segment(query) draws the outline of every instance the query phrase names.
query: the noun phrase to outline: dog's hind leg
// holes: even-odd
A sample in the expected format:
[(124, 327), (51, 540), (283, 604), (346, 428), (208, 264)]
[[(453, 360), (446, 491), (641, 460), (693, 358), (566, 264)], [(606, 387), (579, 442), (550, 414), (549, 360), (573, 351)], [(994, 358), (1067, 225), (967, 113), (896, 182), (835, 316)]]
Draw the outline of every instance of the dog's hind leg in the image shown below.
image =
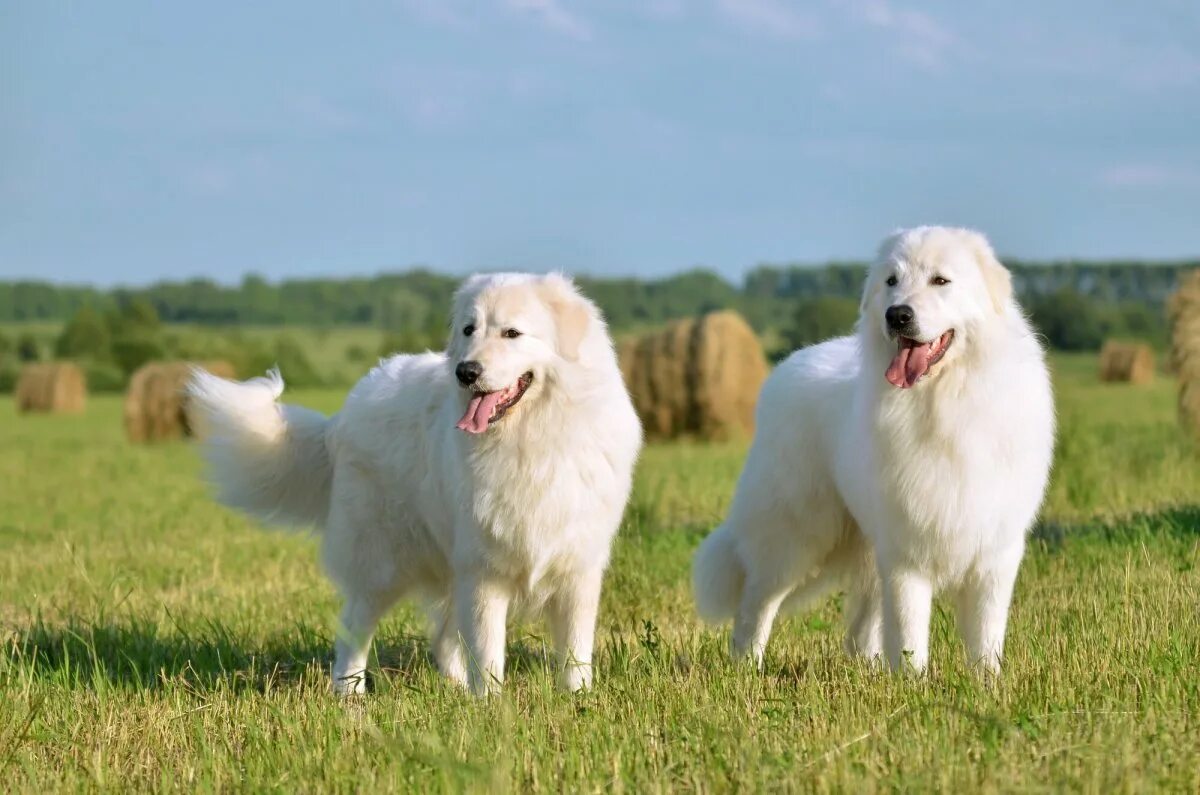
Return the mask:
[(380, 618), (397, 600), (396, 592), (377, 592), (349, 594), (340, 617), (335, 646), (335, 661), (332, 675), (334, 692), (339, 695), (359, 694), (366, 692), (366, 676), (367, 660), (372, 639)]
[(448, 600), (430, 601), (426, 606), (426, 611), (430, 625), (430, 636), (431, 652), (440, 672), (448, 679), (458, 685), (466, 687), (468, 683), (466, 661), (454, 609)]
[(763, 659), (774, 621), (783, 602), (791, 590), (788, 584), (748, 579), (745, 584), (735, 619), (732, 640), (732, 654), (736, 659), (750, 658), (761, 671)]
[(863, 657), (868, 660), (880, 660), (883, 654), (883, 633), (882, 594), (878, 573), (869, 547), (856, 532), (846, 555), (847, 580), (850, 584), (847, 590), (844, 611), (846, 626), (845, 649), (847, 654)]
[(818, 505), (800, 521), (778, 521), (777, 517), (759, 516), (752, 543), (743, 546), (743, 560), (746, 567), (746, 575), (734, 624), (732, 650), (735, 657), (751, 656), (760, 669), (774, 620), (783, 605), (790, 611), (808, 608), (840, 584), (844, 571), (839, 552), (845, 547), (845, 520), (839, 508)]
[(871, 660), (881, 658), (883, 650), (883, 634), (882, 599), (877, 578), (873, 571), (869, 582), (858, 581), (847, 594), (845, 606), (846, 627), (845, 648), (847, 654)]

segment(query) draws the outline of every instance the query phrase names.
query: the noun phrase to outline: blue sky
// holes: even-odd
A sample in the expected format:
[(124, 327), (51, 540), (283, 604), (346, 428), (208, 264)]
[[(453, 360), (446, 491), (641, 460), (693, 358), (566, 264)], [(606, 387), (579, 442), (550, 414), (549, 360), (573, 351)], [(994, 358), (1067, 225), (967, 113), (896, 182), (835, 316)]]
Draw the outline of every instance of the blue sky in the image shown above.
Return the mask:
[(989, 233), (1003, 253), (1026, 257), (1200, 256), (1200, 6), (1194, 2), (893, 2), (889, 0), (397, 0), (385, 3), (54, 2), (17, 0), (0, 8), (0, 279), (21, 276), (112, 284), (203, 275), (231, 282), (252, 271), (271, 277), (367, 273), (422, 264), (455, 273), (502, 267), (651, 275), (703, 264), (735, 278), (758, 262), (865, 258), (882, 235), (899, 225), (929, 221), (973, 225)]

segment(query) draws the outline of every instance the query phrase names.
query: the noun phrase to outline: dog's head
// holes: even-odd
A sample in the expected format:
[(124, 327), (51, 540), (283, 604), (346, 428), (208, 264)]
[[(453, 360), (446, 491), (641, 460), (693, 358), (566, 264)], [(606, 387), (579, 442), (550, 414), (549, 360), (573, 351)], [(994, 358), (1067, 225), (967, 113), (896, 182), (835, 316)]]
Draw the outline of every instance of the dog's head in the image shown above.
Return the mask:
[(929, 226), (899, 231), (885, 240), (868, 275), (861, 307), (860, 334), (869, 349), (886, 351), (889, 362), (883, 375), (888, 382), (904, 390), (936, 375), (966, 353), (987, 327), (1009, 311), (1012, 295), (1010, 273), (1000, 264), (987, 240), (979, 233), (965, 229)]
[(563, 275), (496, 274), (475, 276), (464, 282), (455, 296), (451, 331), (447, 351), (448, 363), (466, 396), (466, 410), (457, 427), (471, 434), (482, 433), (523, 404), (538, 400), (552, 387), (565, 366), (579, 361), (586, 343), (602, 324), (596, 307), (579, 293), (572, 282)]

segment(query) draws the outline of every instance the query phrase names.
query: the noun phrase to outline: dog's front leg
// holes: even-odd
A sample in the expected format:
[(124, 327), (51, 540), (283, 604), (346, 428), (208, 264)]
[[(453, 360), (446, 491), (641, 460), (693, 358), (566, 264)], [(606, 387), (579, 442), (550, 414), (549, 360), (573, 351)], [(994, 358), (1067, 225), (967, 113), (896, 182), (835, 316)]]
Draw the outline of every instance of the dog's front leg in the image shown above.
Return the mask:
[(471, 690), (479, 697), (498, 691), (503, 681), (507, 614), (512, 595), (507, 585), (484, 572), (468, 572), (459, 576), (455, 599), (459, 627), (466, 647), (468, 675)]
[(999, 673), (1010, 605), (1016, 578), (1024, 551), (1023, 538), (1021, 543), (1001, 555), (985, 569), (976, 573), (960, 586), (956, 598), (956, 618), (960, 634), (966, 647), (968, 662), (988, 673)]
[(929, 635), (933, 593), (932, 584), (928, 578), (910, 569), (902, 568), (887, 569), (881, 565), (880, 572), (883, 589), (884, 644), (889, 664), (893, 671), (911, 670), (922, 673), (927, 666), (929, 653)]
[(554, 638), (560, 667), (560, 681), (565, 690), (573, 692), (590, 687), (593, 679), (593, 669), (592, 665), (595, 627), (601, 591), (602, 571), (582, 573), (577, 581), (564, 586), (548, 604), (548, 618)]

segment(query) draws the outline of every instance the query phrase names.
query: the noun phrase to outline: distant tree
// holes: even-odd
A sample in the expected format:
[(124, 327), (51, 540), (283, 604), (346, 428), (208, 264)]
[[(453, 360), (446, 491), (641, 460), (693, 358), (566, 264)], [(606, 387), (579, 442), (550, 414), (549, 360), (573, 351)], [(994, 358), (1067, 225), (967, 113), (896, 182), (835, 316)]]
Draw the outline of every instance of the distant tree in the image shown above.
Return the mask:
[(242, 280), (238, 313), (238, 319), (242, 322), (256, 322), (279, 323), (284, 319), (279, 309), (279, 290), (267, 282), (260, 274), (249, 274)]
[(1057, 349), (1072, 351), (1094, 350), (1100, 347), (1107, 333), (1106, 324), (1097, 303), (1072, 288), (1064, 288), (1051, 295), (1036, 298), (1029, 302), (1028, 306), (1034, 325), (1046, 338), (1050, 346)]
[(18, 337), (16, 343), (16, 356), (19, 361), (24, 362), (35, 362), (41, 360), (41, 352), (40, 347), (36, 339), (32, 334), (25, 332)]
[(111, 330), (114, 336), (125, 333), (157, 333), (161, 327), (161, 322), (158, 311), (150, 301), (143, 297), (134, 297), (121, 308), (116, 315), (116, 319)]
[(127, 376), (131, 374), (145, 363), (166, 358), (164, 347), (160, 342), (148, 335), (137, 335), (129, 334), (114, 340), (111, 346), (111, 357), (116, 366)]
[(111, 338), (108, 326), (97, 312), (89, 306), (82, 306), (75, 314), (62, 331), (55, 344), (55, 355), (60, 358), (85, 359), (104, 361), (111, 357)]
[(408, 334), (423, 331), (429, 324), (429, 318), (432, 308), (426, 300), (412, 291), (402, 288), (396, 288), (381, 298), (379, 311), (380, 325), (385, 332)]
[(7, 359), (12, 353), (15, 346), (12, 340), (7, 336), (1, 333), (0, 334), (0, 361)]
[(795, 349), (851, 333), (858, 315), (858, 303), (852, 299), (835, 297), (819, 297), (800, 301), (793, 312), (791, 325), (785, 329), (783, 335), (788, 345)]
[(111, 337), (111, 358), (126, 377), (147, 362), (164, 358), (166, 349), (160, 318), (155, 306), (145, 297), (135, 296), (124, 302), (118, 310), (108, 313), (106, 321)]
[(1152, 308), (1141, 303), (1123, 302), (1117, 310), (1117, 323), (1120, 329), (1113, 331), (1125, 336), (1144, 340), (1159, 346), (1165, 345), (1168, 334), (1167, 321), (1162, 307)]

